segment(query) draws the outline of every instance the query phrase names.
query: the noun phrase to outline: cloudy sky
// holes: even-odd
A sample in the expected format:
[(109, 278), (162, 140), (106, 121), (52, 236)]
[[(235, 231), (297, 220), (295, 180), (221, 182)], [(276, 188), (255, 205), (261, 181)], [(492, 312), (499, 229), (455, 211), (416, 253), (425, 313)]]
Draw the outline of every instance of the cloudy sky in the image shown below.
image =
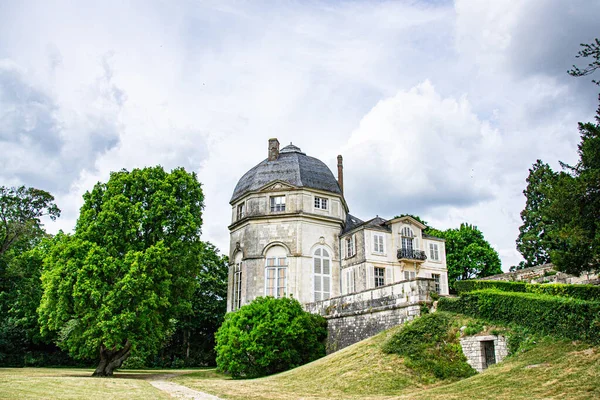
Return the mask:
[(49, 231), (72, 230), (85, 192), (99, 181), (107, 181), (110, 171), (161, 164), (168, 169), (180, 166), (197, 173), (207, 195), (202, 236), (224, 250), (228, 249), (229, 199), (239, 177), (267, 156), (267, 139), (276, 136), (283, 145), (291, 142), (335, 169), (337, 154), (344, 155), (346, 197), (352, 213), (362, 219), (414, 212), (439, 229), (455, 227), (464, 221), (477, 225), (501, 255), (504, 270), (521, 259), (515, 247), (529, 166), (539, 157), (558, 169), (558, 161), (573, 162), (577, 157), (577, 121), (591, 121), (597, 105), (597, 89), (588, 78), (572, 78), (565, 73), (576, 60), (579, 44), (599, 37), (600, 2), (592, 0), (399, 1), (395, 2), (325, 1), (171, 1), (35, 2), (0, 0), (0, 186), (25, 185), (45, 189), (54, 194), (63, 213), (58, 222), (46, 224)]

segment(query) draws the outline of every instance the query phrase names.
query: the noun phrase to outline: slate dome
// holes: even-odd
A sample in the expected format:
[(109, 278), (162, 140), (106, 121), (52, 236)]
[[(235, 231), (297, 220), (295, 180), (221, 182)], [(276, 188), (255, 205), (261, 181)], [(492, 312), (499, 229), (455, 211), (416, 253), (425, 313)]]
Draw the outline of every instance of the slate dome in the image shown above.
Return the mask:
[(245, 173), (238, 182), (235, 188), (230, 202), (232, 203), (247, 193), (261, 188), (270, 182), (278, 180), (290, 183), (295, 186), (321, 190), (337, 194), (342, 195), (338, 182), (328, 167), (321, 161), (302, 152), (300, 148), (292, 144), (282, 148), (279, 152), (277, 159), (272, 161), (266, 159)]

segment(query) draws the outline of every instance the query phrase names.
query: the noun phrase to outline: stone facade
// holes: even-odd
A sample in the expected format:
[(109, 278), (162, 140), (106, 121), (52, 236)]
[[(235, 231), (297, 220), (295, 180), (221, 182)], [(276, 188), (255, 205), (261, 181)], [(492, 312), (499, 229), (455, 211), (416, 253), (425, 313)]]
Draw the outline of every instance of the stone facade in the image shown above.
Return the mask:
[[(460, 341), (463, 352), (467, 359), (467, 361), (477, 372), (481, 372), (492, 364), (501, 362), (508, 354), (508, 350), (505, 336), (487, 335), (485, 336), (472, 336), (461, 338)], [(493, 353), (489, 353), (491, 349)]]
[[(412, 218), (408, 216), (387, 221), (379, 218), (360, 223), (340, 236), (342, 253), (341, 262), (342, 286), (342, 294), (376, 288), (376, 270), (381, 268), (384, 284), (417, 278), (437, 278), (436, 291), (443, 296), (449, 294), (445, 252), (445, 240), (423, 234), (424, 225)], [(403, 258), (398, 255), (398, 250), (404, 248), (408, 243), (413, 254)], [(348, 253), (348, 241), (353, 241), (355, 248), (354, 254)], [(402, 235), (406, 232), (410, 232), (410, 237)]]
[(328, 322), (327, 352), (331, 353), (374, 335), (382, 331), (401, 324), (414, 318), (420, 314), (421, 305), (431, 304), (430, 294), (434, 287), (434, 280), (424, 278), (418, 278), (414, 280), (400, 282), (377, 288), (332, 298), (318, 302), (305, 304), (305, 309), (310, 312), (324, 316)]

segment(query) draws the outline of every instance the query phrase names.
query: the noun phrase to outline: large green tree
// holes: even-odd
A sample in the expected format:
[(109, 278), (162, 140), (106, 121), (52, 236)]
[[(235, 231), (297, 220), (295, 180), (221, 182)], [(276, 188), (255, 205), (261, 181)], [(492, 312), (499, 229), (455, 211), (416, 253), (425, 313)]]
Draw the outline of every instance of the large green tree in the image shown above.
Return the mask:
[(475, 226), (466, 223), (462, 223), (459, 228), (449, 229), (442, 231), (433, 228), (429, 228), (426, 233), (446, 240), (446, 260), (448, 272), (448, 281), (451, 288), (457, 280), (462, 280), (474, 278), (480, 278), (496, 274), (502, 273), (501, 262), (497, 252), (492, 247), (485, 239), (482, 232)]
[(43, 229), (42, 218), (46, 216), (53, 220), (60, 216), (60, 211), (54, 202), (54, 197), (46, 191), (29, 187), (2, 187), (0, 189), (0, 365), (7, 366), (42, 365), (57, 353), (56, 348), (40, 338), (36, 309), (39, 304), (42, 289), (40, 279), (42, 262), (47, 245), (49, 235)]
[(138, 351), (142, 354), (156, 352), (169, 332), (172, 319), (191, 313), (195, 279), (199, 271), (197, 255), (201, 248), (200, 236), (204, 195), (195, 174), (179, 168), (167, 173), (161, 166), (111, 173), (109, 182), (96, 184), (91, 192), (86, 192), (74, 235), (58, 234), (45, 262), (42, 280), (44, 291), (38, 313), (43, 333), (58, 332), (59, 345), (76, 358), (100, 358), (93, 376), (110, 376), (132, 352)]
[(600, 271), (600, 107), (596, 116), (596, 123), (579, 123), (579, 129), (581, 136), (581, 141), (578, 147), (579, 161), (573, 166), (563, 164), (565, 170), (560, 173), (552, 189), (551, 200), (546, 212), (553, 225), (550, 235), (552, 240), (552, 247), (550, 255), (552, 261), (560, 271), (578, 275), (585, 271)]
[(524, 268), (536, 266), (550, 262), (550, 250), (552, 246), (549, 232), (551, 231), (552, 224), (547, 213), (545, 212), (550, 203), (551, 197), (551, 191), (557, 178), (557, 175), (549, 166), (538, 159), (529, 171), (529, 175), (527, 179), (527, 187), (523, 192), (526, 197), (526, 203), (525, 208), (521, 213), (521, 217), (523, 224), (519, 229), (520, 232), (516, 242), (518, 250), (526, 261), (522, 266)]

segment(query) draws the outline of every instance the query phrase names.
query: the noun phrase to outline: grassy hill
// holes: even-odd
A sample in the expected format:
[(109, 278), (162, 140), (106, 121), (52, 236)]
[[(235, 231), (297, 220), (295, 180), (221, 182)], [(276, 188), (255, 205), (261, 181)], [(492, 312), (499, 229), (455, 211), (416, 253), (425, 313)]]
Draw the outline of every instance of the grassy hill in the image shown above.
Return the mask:
[(383, 354), (381, 347), (399, 328), (394, 328), (309, 364), (274, 376), (251, 380), (232, 380), (212, 369), (178, 377), (174, 381), (184, 385), (229, 399), (387, 399), (396, 398), (419, 399), (591, 399), (600, 397), (600, 348), (577, 342), (547, 338), (536, 344), (529, 351), (512, 357), (480, 374), (458, 381), (425, 379), (406, 366), (402, 358), (394, 354)]

